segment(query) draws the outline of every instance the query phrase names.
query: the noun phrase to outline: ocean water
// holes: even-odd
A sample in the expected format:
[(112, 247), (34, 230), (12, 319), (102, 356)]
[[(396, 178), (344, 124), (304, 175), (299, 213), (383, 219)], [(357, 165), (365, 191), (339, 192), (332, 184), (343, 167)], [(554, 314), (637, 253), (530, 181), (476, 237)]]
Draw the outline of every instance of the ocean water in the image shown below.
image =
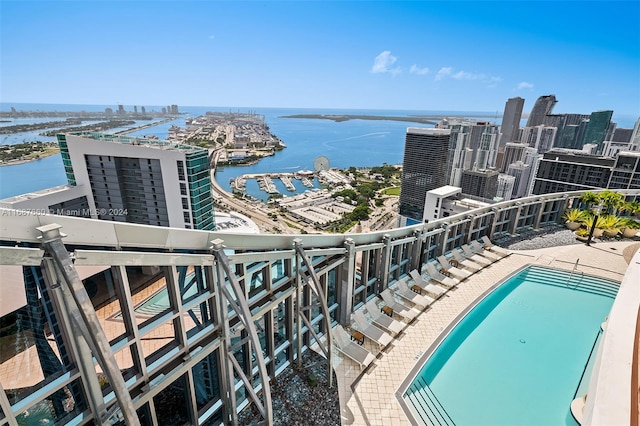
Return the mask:
[[(336, 114), (402, 116), (423, 115), (463, 115), (485, 119), (492, 113), (444, 111), (404, 111), (250, 108), (202, 107), (180, 107), (180, 112), (187, 113), (172, 121), (128, 134), (139, 137), (153, 135), (163, 140), (167, 137), (169, 128), (173, 125), (184, 127), (186, 116), (194, 117), (202, 115), (209, 111), (226, 112), (251, 112), (263, 115), (271, 131), (284, 142), (287, 148), (250, 166), (229, 166), (218, 169), (215, 179), (225, 188), (230, 190), (229, 180), (246, 173), (287, 172), (298, 170), (312, 170), (314, 159), (321, 155), (328, 157), (331, 166), (341, 168), (375, 166), (385, 164), (398, 164), (402, 162), (404, 140), (407, 127), (432, 127), (420, 123), (404, 122), (389, 120), (351, 120), (340, 122), (324, 119), (283, 118), (288, 115), (305, 114)], [(0, 167), (0, 199), (65, 184), (66, 180), (60, 156), (56, 155), (36, 162)], [(102, 111), (107, 107), (115, 106), (19, 104), (3, 104), (1, 108), (4, 112), (14, 106), (17, 110), (62, 111)], [(259, 190), (257, 183), (250, 179), (247, 186), (247, 192), (257, 198), (267, 200), (267, 194)], [(293, 195), (277, 179), (276, 184), (282, 194)], [(295, 180), (297, 194), (307, 189)], [(22, 141), (26, 134), (13, 135), (11, 140)], [(161, 107), (146, 107), (147, 111), (160, 110)], [(128, 111), (132, 111), (133, 107), (124, 107)], [(38, 140), (55, 140), (42, 137)]]
[[(337, 114), (395, 116), (399, 117), (425, 115), (463, 116), (500, 123), (501, 119), (494, 112), (450, 111), (348, 110), (234, 107), (199, 107), (179, 106), (180, 112), (185, 114), (170, 122), (128, 134), (139, 137), (152, 135), (165, 140), (170, 126), (175, 125), (185, 128), (185, 117), (198, 117), (209, 111), (222, 112), (250, 112), (263, 115), (272, 132), (284, 142), (287, 148), (250, 166), (228, 166), (217, 170), (216, 179), (224, 189), (230, 190), (229, 180), (246, 173), (288, 172), (305, 169), (312, 170), (314, 159), (321, 155), (328, 157), (331, 166), (340, 168), (377, 166), (384, 164), (398, 164), (402, 162), (405, 135), (407, 127), (434, 127), (419, 123), (384, 120), (351, 120), (340, 122), (323, 119), (283, 118), (288, 115), (307, 114)], [(49, 159), (27, 164), (0, 167), (0, 199), (64, 184), (66, 180), (59, 154)], [(14, 107), (18, 110), (49, 111), (102, 111), (106, 108), (118, 109), (115, 105), (20, 104), (0, 103), (0, 110), (7, 111)], [(2, 136), (1, 144), (10, 144), (30, 140), (54, 141), (56, 139), (38, 136), (39, 131)], [(247, 193), (265, 201), (268, 195), (259, 189), (255, 181), (249, 180), (247, 184)], [(636, 117), (618, 117), (618, 127), (632, 127)], [(276, 179), (276, 185), (282, 194), (293, 195)], [(145, 106), (147, 112), (160, 111), (162, 106)], [(293, 181), (297, 188), (296, 194), (307, 189)], [(125, 111), (133, 111), (133, 106), (126, 105)], [(32, 122), (43, 121), (40, 117)]]

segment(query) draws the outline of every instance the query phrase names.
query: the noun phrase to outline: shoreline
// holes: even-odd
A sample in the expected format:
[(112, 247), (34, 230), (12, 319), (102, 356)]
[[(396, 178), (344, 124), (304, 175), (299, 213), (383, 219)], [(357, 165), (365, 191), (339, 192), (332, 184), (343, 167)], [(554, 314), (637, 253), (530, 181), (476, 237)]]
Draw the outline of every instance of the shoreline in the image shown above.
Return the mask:
[[(470, 116), (465, 114), (441, 115), (426, 115), (404, 116), (383, 116), (371, 115), (329, 114), (296, 114), (283, 116), (280, 118), (292, 118), (315, 119), (325, 119), (332, 120), (336, 122), (340, 122), (359, 119), (364, 120), (379, 120), (411, 122), (434, 125), (438, 123), (442, 119), (453, 117), (460, 118), (466, 118)], [(495, 118), (494, 116), (482, 115), (475, 115), (476, 118)]]
[(18, 165), (27, 163), (39, 160), (51, 156), (58, 154), (60, 154), (60, 150), (58, 148), (58, 150), (47, 152), (45, 152), (39, 155), (39, 157), (35, 158), (15, 160), (11, 160), (6, 162), (0, 162), (0, 167)]

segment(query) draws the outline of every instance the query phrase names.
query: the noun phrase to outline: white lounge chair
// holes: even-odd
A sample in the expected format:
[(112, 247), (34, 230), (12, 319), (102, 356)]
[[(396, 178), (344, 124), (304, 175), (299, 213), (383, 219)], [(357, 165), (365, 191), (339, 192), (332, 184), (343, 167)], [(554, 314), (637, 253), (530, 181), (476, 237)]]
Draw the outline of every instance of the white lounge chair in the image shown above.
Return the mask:
[(362, 311), (354, 311), (353, 314), (354, 321), (357, 326), (357, 330), (370, 340), (376, 343), (381, 347), (384, 347), (391, 343), (393, 339), (391, 335), (371, 323), (369, 323)]
[(484, 266), (487, 266), (495, 262), (495, 258), (489, 258), (476, 253), (469, 245), (465, 244), (461, 246), (464, 253), (465, 257), (471, 260)]
[(388, 316), (381, 311), (374, 299), (372, 299), (365, 303), (366, 309), (370, 316), (373, 324), (386, 330), (396, 335), (400, 333), (405, 328), (405, 324)]
[(419, 294), (409, 288), (405, 280), (399, 280), (396, 284), (395, 293), (400, 298), (420, 307), (422, 309), (423, 309), (429, 306), (434, 302), (433, 298)]
[(443, 295), (447, 291), (441, 287), (431, 283), (423, 278), (417, 270), (413, 270), (409, 272), (412, 279), (413, 279), (415, 284), (427, 293), (437, 298)]
[(505, 255), (503, 257), (511, 254), (511, 251), (508, 250), (498, 246), (491, 242), (491, 240), (485, 235), (481, 237), (485, 248), (493, 252), (494, 252)]
[(460, 281), (455, 278), (447, 277), (436, 269), (435, 265), (429, 263), (424, 264), (424, 269), (431, 279), (444, 286), (450, 288), (456, 286)]
[(474, 272), (480, 271), (484, 266), (464, 257), (460, 251), (454, 249), (451, 253), (455, 261), (457, 261), (459, 265), (461, 265), (466, 268)]
[(397, 314), (405, 320), (410, 321), (417, 317), (420, 313), (420, 311), (414, 308), (409, 307), (397, 301), (393, 295), (390, 289), (386, 288), (380, 295), (387, 306), (392, 309), (394, 314)]
[(443, 271), (452, 276), (462, 281), (473, 274), (469, 271), (461, 269), (456, 267), (450, 263), (446, 256), (442, 255), (437, 257), (437, 259), (441, 266)]
[(482, 256), (486, 257), (495, 261), (502, 259), (504, 256), (500, 254), (486, 250), (479, 242), (475, 241), (470, 241), (469, 245), (474, 252)]
[(372, 362), (375, 360), (375, 356), (366, 349), (350, 340), (350, 336), (348, 334), (341, 326), (338, 326), (333, 329), (333, 338), (334, 344), (338, 351), (359, 364), (361, 369), (368, 366)]

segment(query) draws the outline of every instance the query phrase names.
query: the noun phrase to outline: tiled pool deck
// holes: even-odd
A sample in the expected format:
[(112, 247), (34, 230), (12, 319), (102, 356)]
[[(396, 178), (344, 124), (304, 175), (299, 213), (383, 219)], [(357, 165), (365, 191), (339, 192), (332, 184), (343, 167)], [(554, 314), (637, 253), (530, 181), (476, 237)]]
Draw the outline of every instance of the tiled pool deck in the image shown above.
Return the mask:
[(420, 356), (435, 340), (443, 329), (472, 302), (493, 285), (527, 264), (538, 264), (571, 270), (579, 259), (577, 270), (585, 273), (620, 281), (628, 265), (622, 255), (623, 250), (633, 242), (620, 242), (610, 243), (602, 242), (589, 247), (583, 244), (524, 251), (512, 251), (511, 255), (478, 272), (447, 293), (419, 316), (386, 348), (380, 353), (371, 342), (365, 342), (366, 348), (379, 357), (364, 372), (351, 360), (337, 356), (334, 365), (338, 379), (343, 425), (411, 425), (396, 398), (395, 393), (419, 360)]

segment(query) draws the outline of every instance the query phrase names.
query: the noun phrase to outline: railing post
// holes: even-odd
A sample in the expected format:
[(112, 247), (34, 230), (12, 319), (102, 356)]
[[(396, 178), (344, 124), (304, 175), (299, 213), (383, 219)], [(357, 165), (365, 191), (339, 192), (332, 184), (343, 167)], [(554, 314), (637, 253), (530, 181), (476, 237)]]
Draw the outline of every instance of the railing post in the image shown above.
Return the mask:
[(444, 229), (444, 231), (442, 235), (442, 243), (438, 255), (445, 255), (448, 242), (449, 228), (450, 223), (444, 223), (440, 226)]
[[(262, 384), (262, 391), (263, 401), (261, 402), (253, 387), (252, 372), (248, 378), (230, 350), (230, 335), (225, 336), (226, 344), (227, 371), (230, 376), (226, 378), (230, 385), (228, 398), (234, 401), (235, 397), (235, 387), (233, 383), (233, 369), (243, 382), (247, 393), (264, 419), (267, 425), (273, 425), (273, 414), (271, 398), (270, 380), (257, 331), (248, 302), (242, 289), (231, 267), (229, 260), (224, 252), (223, 240), (215, 238), (212, 242), (212, 251), (217, 263), (218, 275), (216, 292), (220, 300), (219, 309), (225, 312), (227, 302), (236, 313), (246, 332), (250, 345), (249, 347), (253, 349), (259, 374)], [(237, 424), (238, 418), (235, 405), (232, 405), (233, 415), (232, 423)], [(224, 279), (224, 273), (227, 277), (229, 286), (227, 286)]]
[(521, 213), (521, 208), (522, 210), (523, 206), (521, 202), (516, 202), (517, 208), (516, 212), (511, 229), (511, 235), (517, 235), (517, 230), (519, 218)]
[(347, 238), (344, 243), (346, 250), (345, 256), (346, 258), (345, 262), (342, 264), (340, 292), (339, 297), (340, 302), (339, 307), (339, 320), (342, 325), (350, 325), (350, 318), (353, 307), (353, 293), (355, 285), (356, 275), (356, 267), (355, 244), (352, 238)]
[(387, 234), (383, 234), (383, 240), (384, 246), (382, 249), (382, 259), (378, 279), (378, 284), (377, 293), (381, 292), (387, 288), (389, 279), (390, 264), (391, 260), (391, 237)]
[(538, 211), (533, 227), (535, 230), (539, 230), (542, 217), (543, 214), (546, 206), (547, 201), (544, 199), (538, 201)]
[[(59, 275), (59, 284), (71, 294), (73, 300), (64, 301), (70, 317), (74, 320), (80, 333), (98, 361), (105, 374), (108, 378), (114, 392), (126, 424), (136, 426), (140, 424), (130, 395), (123, 377), (112, 351), (110, 345), (94, 309), (90, 298), (84, 286), (62, 241), (66, 235), (60, 232), (61, 225), (54, 223), (35, 228), (43, 234), (40, 238), (46, 252), (51, 256), (55, 265), (56, 275)], [(108, 418), (99, 418), (98, 421), (103, 424), (108, 424)], [(105, 413), (95, 413), (97, 418)], [(80, 352), (81, 358), (80, 362), (89, 362), (86, 360), (82, 361), (82, 352)], [(77, 339), (80, 337), (74, 334), (72, 338)], [(78, 347), (83, 347), (80, 341)]]

